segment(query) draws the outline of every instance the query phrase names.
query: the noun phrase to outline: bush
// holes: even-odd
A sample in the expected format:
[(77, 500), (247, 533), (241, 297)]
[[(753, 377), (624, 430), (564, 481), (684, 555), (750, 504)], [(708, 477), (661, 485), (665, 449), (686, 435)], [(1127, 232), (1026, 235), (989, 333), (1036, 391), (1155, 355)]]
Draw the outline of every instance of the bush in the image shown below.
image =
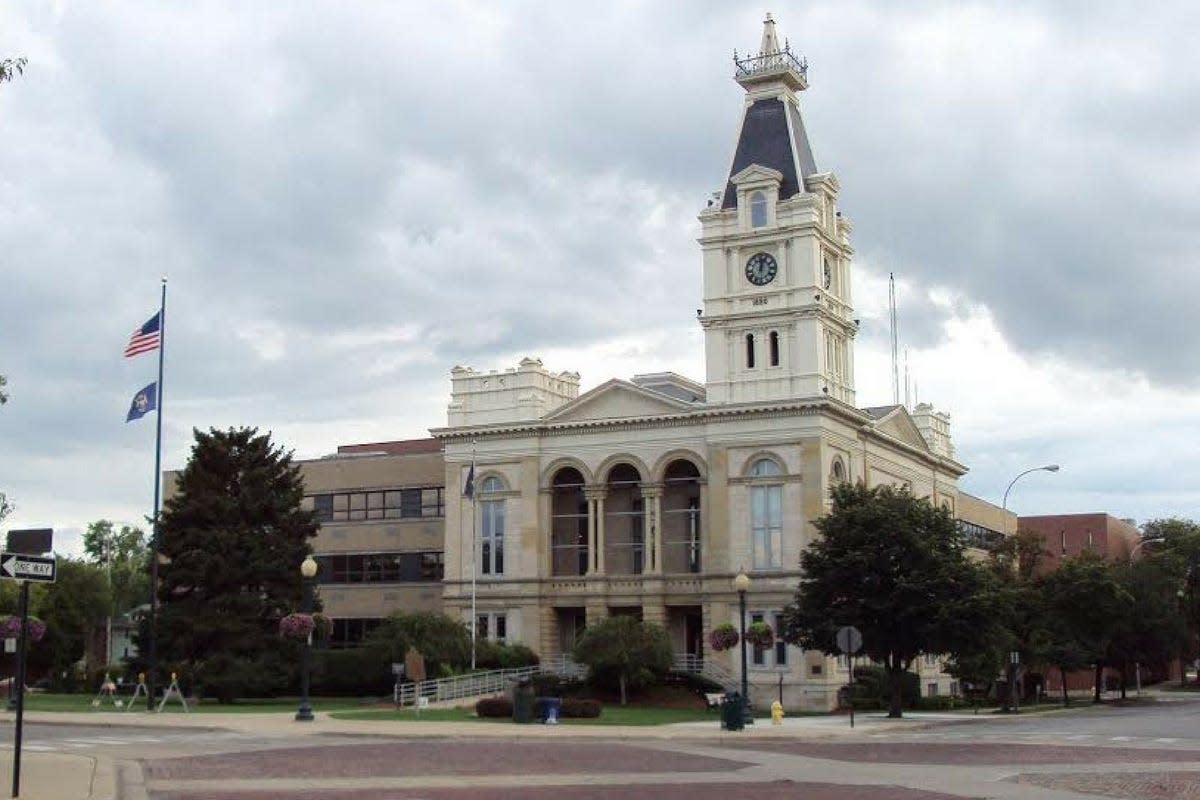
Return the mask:
[(395, 679), (390, 670), (390, 662), (383, 661), (375, 650), (364, 648), (331, 650), (315, 650), (312, 654), (311, 693), (327, 696), (380, 696), (392, 694)]
[(700, 674), (687, 672), (677, 672), (671, 671), (664, 679), (664, 685), (679, 686), (690, 690), (700, 695), (715, 693), (724, 693), (726, 689), (723, 685)]
[(562, 699), (560, 709), (560, 716), (564, 718), (598, 718), (601, 714), (601, 704), (596, 699), (567, 697)]
[(951, 710), (962, 707), (964, 705), (963, 701), (951, 695), (937, 695), (928, 697), (919, 697), (914, 707), (915, 710), (926, 711), (938, 711)]
[[(864, 710), (887, 708), (890, 702), (890, 691), (888, 673), (883, 667), (870, 665), (854, 667), (854, 683), (849, 692), (849, 701), (856, 710)], [(906, 708), (915, 708), (920, 698), (919, 677), (912, 672), (906, 672), (901, 675), (902, 687), (902, 705)]]
[(501, 696), (482, 698), (475, 703), (475, 714), (481, 718), (504, 718), (513, 716), (513, 701), (508, 696)]
[(483, 669), (514, 669), (538, 665), (540, 661), (538, 655), (528, 647), (522, 644), (502, 644), (486, 640), (481, 640), (476, 643), (476, 666)]

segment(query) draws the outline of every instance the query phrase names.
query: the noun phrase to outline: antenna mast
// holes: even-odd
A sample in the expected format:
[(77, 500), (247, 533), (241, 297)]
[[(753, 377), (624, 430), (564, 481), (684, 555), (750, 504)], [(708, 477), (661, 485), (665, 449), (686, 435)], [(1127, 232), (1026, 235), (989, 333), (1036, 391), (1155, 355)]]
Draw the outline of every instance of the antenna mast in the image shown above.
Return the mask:
[(893, 404), (898, 405), (900, 401), (899, 390), (898, 343), (897, 309), (894, 274), (889, 272), (889, 301), (891, 344), (892, 385), (893, 391)]

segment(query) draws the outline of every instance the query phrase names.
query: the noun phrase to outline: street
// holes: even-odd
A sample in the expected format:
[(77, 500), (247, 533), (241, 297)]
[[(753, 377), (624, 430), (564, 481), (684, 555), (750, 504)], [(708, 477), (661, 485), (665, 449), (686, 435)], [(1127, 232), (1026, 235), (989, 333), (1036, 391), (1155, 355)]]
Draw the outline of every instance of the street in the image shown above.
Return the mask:
[[(120, 724), (27, 724), (24, 741), (27, 753), (71, 753), (113, 759), (119, 779), (119, 797), (137, 800), (233, 800), (357, 798), (368, 800), (597, 799), (713, 800), (743, 797), (818, 800), (948, 800), (952, 798), (1025, 798), (1059, 800), (1105, 797), (1159, 800), (1200, 797), (1200, 704), (1187, 695), (1168, 695), (1152, 705), (1094, 708), (1086, 704), (1067, 712), (997, 716), (924, 715), (899, 723), (864, 714), (853, 733), (837, 718), (792, 719), (780, 729), (761, 722), (745, 734), (720, 732), (716, 724), (690, 724), (662, 729), (458, 725), (452, 728), (432, 723), (365, 723), (325, 719), (298, 725), (278, 716), (263, 725), (234, 715), (165, 719), (130, 727)], [(11, 747), (11, 725), (2, 734), (6, 749)]]

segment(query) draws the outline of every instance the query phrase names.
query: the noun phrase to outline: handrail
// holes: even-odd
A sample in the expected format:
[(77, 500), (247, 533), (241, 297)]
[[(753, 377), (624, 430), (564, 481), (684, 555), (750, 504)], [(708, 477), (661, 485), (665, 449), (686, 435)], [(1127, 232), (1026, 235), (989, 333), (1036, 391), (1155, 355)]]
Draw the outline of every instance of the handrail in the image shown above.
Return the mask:
[(393, 702), (399, 707), (416, 705), (421, 698), (431, 703), (440, 703), (494, 695), (508, 691), (513, 685), (539, 674), (554, 674), (562, 677), (579, 678), (586, 677), (587, 669), (564, 655), (549, 657), (536, 666), (495, 670), (394, 685)]

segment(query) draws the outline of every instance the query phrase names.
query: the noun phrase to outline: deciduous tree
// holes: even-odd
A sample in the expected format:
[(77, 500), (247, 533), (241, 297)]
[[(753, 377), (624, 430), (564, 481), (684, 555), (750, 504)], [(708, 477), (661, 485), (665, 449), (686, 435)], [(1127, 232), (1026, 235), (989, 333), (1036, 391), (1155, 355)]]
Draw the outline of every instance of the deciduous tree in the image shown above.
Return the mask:
[(573, 652), (574, 659), (588, 666), (593, 680), (615, 684), (619, 689), (622, 706), (627, 703), (627, 689), (649, 685), (664, 676), (670, 670), (673, 660), (669, 639), (661, 627), (627, 615), (618, 615), (589, 626), (576, 643)]
[(842, 483), (832, 488), (832, 510), (814, 524), (822, 535), (801, 554), (802, 577), (795, 600), (784, 612), (784, 637), (789, 643), (836, 654), (836, 628), (852, 624), (861, 631), (866, 655), (887, 669), (891, 683), (890, 717), (901, 717), (901, 676), (921, 653), (950, 655), (974, 650), (990, 636), (994, 599), (987, 591), (980, 567), (967, 561), (963, 536), (949, 511), (917, 498), (907, 490)]

